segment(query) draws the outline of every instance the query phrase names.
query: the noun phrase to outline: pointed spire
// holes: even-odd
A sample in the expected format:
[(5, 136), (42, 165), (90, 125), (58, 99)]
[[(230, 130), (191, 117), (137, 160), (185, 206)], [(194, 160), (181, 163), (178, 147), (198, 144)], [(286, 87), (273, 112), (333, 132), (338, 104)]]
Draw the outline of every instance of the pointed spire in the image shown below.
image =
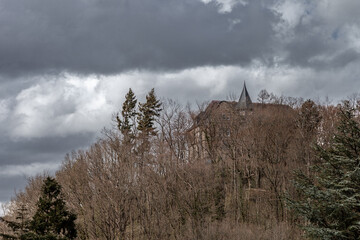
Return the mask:
[(245, 80), (244, 83), (243, 89), (238, 102), (237, 104), (237, 108), (244, 110), (247, 109), (252, 109), (252, 102), (249, 94), (246, 87)]

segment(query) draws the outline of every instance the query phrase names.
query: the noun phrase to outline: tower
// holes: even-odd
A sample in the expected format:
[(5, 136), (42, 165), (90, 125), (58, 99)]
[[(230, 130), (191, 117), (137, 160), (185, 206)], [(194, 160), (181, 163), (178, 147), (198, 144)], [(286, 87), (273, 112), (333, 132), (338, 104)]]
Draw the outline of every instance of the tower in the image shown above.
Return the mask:
[(238, 109), (243, 110), (252, 110), (252, 102), (249, 94), (247, 90), (245, 82), (244, 83), (243, 89), (238, 102), (236, 106)]

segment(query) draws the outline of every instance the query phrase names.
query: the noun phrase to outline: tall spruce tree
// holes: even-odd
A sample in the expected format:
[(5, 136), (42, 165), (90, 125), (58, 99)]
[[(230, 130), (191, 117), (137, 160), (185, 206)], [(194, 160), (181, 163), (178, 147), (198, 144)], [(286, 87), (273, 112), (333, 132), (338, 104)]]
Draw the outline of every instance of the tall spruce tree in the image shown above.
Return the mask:
[(355, 118), (355, 110), (351, 108), (348, 102), (344, 102), (340, 112), (340, 122), (337, 133), (334, 137), (331, 149), (325, 149), (317, 145), (318, 163), (313, 168), (313, 173), (312, 177), (298, 171), (295, 181), (295, 186), (300, 196), (300, 200), (289, 200), (290, 207), (294, 209), (294, 211), (305, 219), (305, 229), (308, 237), (312, 239), (337, 240), (348, 239), (360, 239), (360, 131), (359, 124)]
[(60, 240), (76, 239), (77, 233), (75, 226), (76, 215), (70, 212), (66, 208), (65, 203), (61, 195), (61, 187), (54, 178), (48, 177), (44, 180), (44, 184), (42, 187), (42, 193), (37, 203), (37, 210), (35, 214), (29, 224), (29, 232), (25, 234), (21, 235), (20, 239), (28, 240), (32, 239), (51, 240)]
[(155, 119), (160, 116), (161, 108), (161, 104), (160, 100), (158, 100), (155, 94), (154, 87), (148, 94), (146, 97), (146, 102), (142, 104), (140, 102), (139, 106), (138, 125), (138, 129), (142, 134), (144, 136), (155, 135), (156, 131), (154, 125)]
[(135, 130), (136, 118), (137, 114), (136, 109), (137, 100), (135, 95), (131, 88), (130, 88), (128, 93), (126, 94), (124, 103), (123, 104), (121, 114), (121, 119), (119, 115), (117, 115), (116, 119), (118, 124), (118, 128), (124, 136), (128, 142), (129, 141), (135, 136)]

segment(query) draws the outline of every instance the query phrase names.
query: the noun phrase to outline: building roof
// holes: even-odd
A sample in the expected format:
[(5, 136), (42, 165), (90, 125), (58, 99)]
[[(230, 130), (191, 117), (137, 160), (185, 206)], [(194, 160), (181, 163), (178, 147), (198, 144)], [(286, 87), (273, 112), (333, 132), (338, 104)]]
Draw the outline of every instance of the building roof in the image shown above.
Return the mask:
[(240, 117), (239, 119), (245, 117), (242, 112), (256, 113), (260, 113), (264, 111), (269, 111), (273, 113), (277, 110), (283, 110), (287, 111), (292, 109), (290, 106), (286, 105), (270, 103), (252, 103), (251, 99), (246, 87), (245, 82), (239, 101), (221, 101), (215, 100), (211, 101), (204, 111), (202, 111), (195, 117), (193, 126), (188, 130), (189, 132), (198, 127), (202, 125), (207, 125), (206, 121), (214, 117), (219, 117), (220, 121), (225, 116), (233, 114)]
[(249, 94), (247, 90), (245, 82), (244, 83), (243, 89), (238, 102), (237, 104), (237, 108), (240, 109), (252, 109), (252, 102)]

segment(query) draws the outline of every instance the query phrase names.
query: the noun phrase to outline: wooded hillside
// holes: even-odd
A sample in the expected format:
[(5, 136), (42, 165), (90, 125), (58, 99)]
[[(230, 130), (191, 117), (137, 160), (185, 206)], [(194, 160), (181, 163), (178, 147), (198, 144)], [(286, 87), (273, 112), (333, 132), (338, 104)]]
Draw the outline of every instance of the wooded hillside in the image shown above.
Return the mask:
[[(200, 111), (194, 111), (171, 100), (160, 102), (152, 89), (148, 95), (145, 103), (138, 103), (135, 95), (131, 90), (127, 95), (123, 107), (114, 118), (114, 128), (105, 130), (101, 138), (88, 149), (75, 151), (67, 155), (60, 170), (56, 174), (56, 179), (62, 187), (63, 196), (69, 210), (76, 214), (77, 239), (261, 239), (303, 239), (303, 230), (298, 226), (306, 222), (288, 207), (289, 203), (286, 198), (300, 200), (302, 196), (293, 183), (295, 169), (299, 170), (306, 176), (311, 177), (317, 174), (313, 169), (320, 159), (315, 149), (316, 144), (323, 149), (330, 149), (340, 121), (339, 112), (342, 107), (316, 103), (310, 100), (264, 96), (264, 90), (259, 95), (259, 101), (265, 107), (240, 117), (210, 114), (196, 132), (192, 131), (197, 124), (195, 120)], [(11, 203), (6, 219), (18, 221), (19, 209), (23, 208), (23, 219), (31, 219), (36, 211), (36, 204), (45, 176), (38, 176), (30, 179), (28, 185), (24, 191), (16, 195)], [(11, 228), (2, 225), (0, 231), (11, 233)], [(356, 100), (347, 104), (357, 109)], [(201, 137), (196, 136), (201, 131)]]

